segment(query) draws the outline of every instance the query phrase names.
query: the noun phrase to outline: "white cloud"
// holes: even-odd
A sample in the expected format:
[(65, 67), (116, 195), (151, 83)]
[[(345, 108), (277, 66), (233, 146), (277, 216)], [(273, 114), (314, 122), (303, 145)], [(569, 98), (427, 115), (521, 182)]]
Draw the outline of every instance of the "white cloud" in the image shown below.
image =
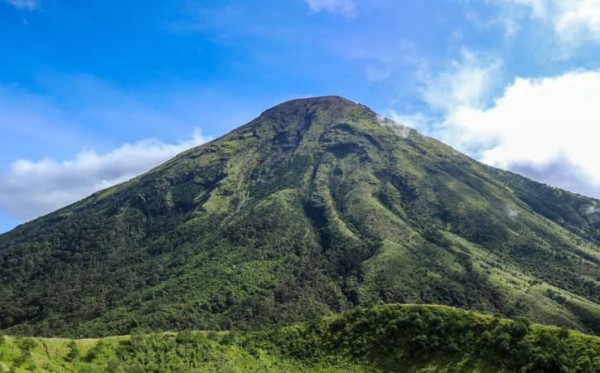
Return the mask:
[(30, 11), (37, 10), (41, 8), (41, 1), (39, 0), (4, 0), (5, 2), (6, 3), (11, 5), (17, 8), (26, 10)]
[(0, 177), (0, 208), (17, 217), (24, 219), (29, 219), (39, 216), (76, 201), (101, 189), (120, 183), (149, 170), (187, 149), (205, 142), (207, 138), (201, 135), (200, 131), (196, 130), (191, 138), (176, 144), (169, 144), (153, 139), (146, 139), (133, 144), (125, 144), (107, 153), (99, 154), (92, 150), (84, 150), (70, 160), (58, 161), (48, 158), (39, 161), (19, 160), (13, 163), (8, 171)]
[(403, 124), (392, 119), (389, 119), (380, 115), (377, 115), (377, 120), (380, 125), (385, 126), (391, 128), (395, 135), (405, 139), (409, 137), (411, 132), (411, 127), (405, 124)]
[(561, 2), (561, 10), (560, 14), (554, 21), (557, 33), (564, 39), (569, 41), (578, 40), (579, 38), (588, 36), (600, 42), (600, 0), (583, 0), (581, 1), (572, 1), (571, 4), (565, 4), (569, 2)]
[(600, 71), (577, 71), (553, 77), (541, 78), (517, 78), (489, 108), (481, 108), (466, 104), (457, 106), (448, 110), (442, 123), (435, 131), (436, 136), (463, 151), (477, 153), (481, 161), (494, 166), (512, 170), (541, 181), (581, 193), (600, 197), (600, 120), (598, 115), (600, 106)]
[(508, 217), (512, 219), (516, 219), (519, 215), (519, 213), (517, 209), (516, 210), (516, 206), (507, 204), (505, 207), (505, 212)]
[(588, 206), (583, 206), (582, 209), (585, 215), (592, 215), (600, 213), (600, 208), (594, 205), (586, 205)]
[(600, 0), (493, 0), (509, 12), (509, 18), (518, 16), (517, 10), (524, 8), (528, 10), (531, 18), (539, 20), (550, 25), (561, 42), (570, 45), (576, 45), (588, 40), (600, 41)]
[(414, 129), (421, 133), (428, 133), (432, 125), (432, 118), (428, 117), (421, 113), (409, 114), (402, 114), (394, 110), (387, 110), (386, 115), (390, 117), (392, 121), (401, 125), (405, 127)]
[(446, 110), (459, 106), (479, 107), (483, 104), (487, 94), (494, 83), (494, 77), (501, 65), (500, 60), (491, 56), (478, 55), (466, 49), (462, 49), (461, 59), (452, 61), (448, 69), (435, 76), (427, 76), (423, 78), (423, 82), (420, 92), (424, 100), (428, 103), (431, 108)]
[(352, 0), (306, 0), (307, 3), (312, 11), (317, 12), (326, 12), (334, 14), (339, 14), (345, 16), (354, 16), (356, 9), (356, 3)]

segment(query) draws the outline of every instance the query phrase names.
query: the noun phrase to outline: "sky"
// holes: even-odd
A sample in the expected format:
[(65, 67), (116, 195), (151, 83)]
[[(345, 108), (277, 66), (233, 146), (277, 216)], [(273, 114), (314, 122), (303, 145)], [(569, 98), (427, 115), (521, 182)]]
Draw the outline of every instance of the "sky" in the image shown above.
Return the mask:
[(519, 173), (542, 182), (600, 199), (600, 0), (223, 0), (121, 1), (0, 0), (0, 232), (69, 204), (97, 191), (141, 174), (186, 149), (216, 138), (258, 116), (262, 111), (287, 99), (336, 94), (366, 105), (381, 114), (442, 141), (487, 164)]

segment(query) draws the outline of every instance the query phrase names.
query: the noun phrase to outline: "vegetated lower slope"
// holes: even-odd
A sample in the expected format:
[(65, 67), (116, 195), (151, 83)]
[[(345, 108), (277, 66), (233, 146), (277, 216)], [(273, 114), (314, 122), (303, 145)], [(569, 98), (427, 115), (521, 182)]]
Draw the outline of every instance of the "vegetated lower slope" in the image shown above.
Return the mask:
[(0, 371), (77, 372), (318, 372), (496, 372), (596, 372), (600, 367), (600, 339), (563, 328), (535, 325), (522, 318), (513, 320), (441, 306), (386, 305), (368, 309), (358, 308), (341, 315), (321, 319), (309, 323), (260, 332), (197, 332), (185, 331), (177, 333), (149, 334), (81, 340), (6, 337), (0, 341)]
[(11, 334), (89, 336), (124, 334), (139, 326), (156, 330), (217, 329), (278, 324), (308, 320), (321, 315), (379, 303), (434, 303), (528, 317), (535, 321), (600, 332), (600, 211), (598, 201), (530, 181), (520, 176), (487, 167), (434, 140), (382, 118), (368, 108), (335, 96), (289, 101), (266, 111), (253, 121), (212, 142), (189, 150), (146, 174), (19, 227), (0, 236), (0, 328)]

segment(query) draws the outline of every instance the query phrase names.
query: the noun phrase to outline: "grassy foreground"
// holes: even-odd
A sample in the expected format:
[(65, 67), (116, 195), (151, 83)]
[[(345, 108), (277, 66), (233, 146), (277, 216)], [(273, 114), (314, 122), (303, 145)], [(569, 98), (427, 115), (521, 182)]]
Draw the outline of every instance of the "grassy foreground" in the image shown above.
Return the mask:
[(187, 331), (176, 333), (146, 334), (137, 333), (127, 336), (75, 340), (52, 338), (1, 337), (0, 348), (0, 371), (21, 372), (33, 371), (38, 372), (594, 372), (600, 370), (600, 338), (560, 328), (531, 324), (525, 319), (508, 319), (442, 306), (388, 305), (367, 309), (357, 309), (343, 314), (320, 319), (311, 323), (258, 332), (197, 332)]

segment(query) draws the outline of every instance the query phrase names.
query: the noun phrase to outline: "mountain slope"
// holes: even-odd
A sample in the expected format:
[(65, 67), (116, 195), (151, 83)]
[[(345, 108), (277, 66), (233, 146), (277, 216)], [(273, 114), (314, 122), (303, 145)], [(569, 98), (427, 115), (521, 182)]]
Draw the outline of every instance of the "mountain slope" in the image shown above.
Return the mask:
[(0, 236), (0, 327), (11, 333), (88, 336), (121, 334), (139, 326), (165, 330), (191, 328), (211, 329), (296, 322), (362, 305), (393, 302), (446, 304), (472, 309), (527, 316), (536, 321), (600, 331), (600, 215), (595, 212), (598, 201), (556, 189), (483, 165), (434, 140), (379, 117), (369, 109), (337, 96), (290, 101), (265, 111), (259, 118), (212, 142), (190, 150), (146, 174), (81, 201)]

